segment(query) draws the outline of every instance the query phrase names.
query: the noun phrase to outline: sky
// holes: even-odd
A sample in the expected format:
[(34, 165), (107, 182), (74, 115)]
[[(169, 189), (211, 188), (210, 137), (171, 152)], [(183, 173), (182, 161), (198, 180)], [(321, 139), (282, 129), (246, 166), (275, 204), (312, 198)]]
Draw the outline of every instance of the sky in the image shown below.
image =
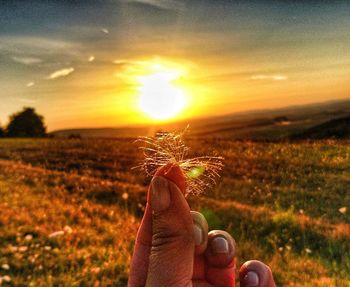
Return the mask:
[(33, 107), (44, 116), (49, 131), (66, 128), (128, 126), (154, 122), (140, 107), (142, 78), (158, 73), (151, 69), (161, 66), (161, 75), (175, 75), (172, 84), (183, 91), (186, 101), (183, 109), (172, 120), (221, 115), (250, 110), (272, 108), (350, 98), (350, 1), (259, 1), (153, 0), (15, 1), (0, 1), (0, 123), (6, 125), (9, 115), (27, 106)]

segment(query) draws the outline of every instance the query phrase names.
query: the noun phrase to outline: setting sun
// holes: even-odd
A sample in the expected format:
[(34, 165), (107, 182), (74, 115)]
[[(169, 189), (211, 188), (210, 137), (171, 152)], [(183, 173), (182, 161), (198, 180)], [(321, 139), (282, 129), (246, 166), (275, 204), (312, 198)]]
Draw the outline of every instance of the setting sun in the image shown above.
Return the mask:
[(182, 111), (186, 104), (186, 99), (185, 92), (178, 86), (174, 83), (181, 75), (180, 71), (170, 69), (160, 64), (153, 64), (151, 67), (151, 71), (148, 75), (138, 76), (139, 90), (140, 95), (139, 104), (140, 109), (150, 117), (157, 120), (164, 120), (172, 118), (178, 115)]

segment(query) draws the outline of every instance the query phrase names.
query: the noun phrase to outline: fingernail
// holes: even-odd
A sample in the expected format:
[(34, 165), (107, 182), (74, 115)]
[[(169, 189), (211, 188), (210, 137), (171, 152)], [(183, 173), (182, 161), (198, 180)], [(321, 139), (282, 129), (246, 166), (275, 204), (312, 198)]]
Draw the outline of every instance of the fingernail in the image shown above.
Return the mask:
[(195, 245), (200, 245), (203, 241), (203, 232), (202, 228), (198, 224), (194, 223), (194, 231)]
[(244, 286), (249, 287), (255, 287), (259, 285), (259, 278), (256, 272), (252, 271), (248, 271), (246, 275), (244, 276), (243, 280)]
[(170, 206), (170, 193), (168, 180), (161, 176), (158, 176), (153, 178), (151, 186), (152, 188), (152, 209), (154, 212), (158, 212), (162, 211), (166, 209)]
[(225, 254), (229, 253), (229, 245), (226, 239), (222, 237), (219, 236), (219, 237), (214, 238), (211, 243), (211, 246), (213, 253), (221, 254)]

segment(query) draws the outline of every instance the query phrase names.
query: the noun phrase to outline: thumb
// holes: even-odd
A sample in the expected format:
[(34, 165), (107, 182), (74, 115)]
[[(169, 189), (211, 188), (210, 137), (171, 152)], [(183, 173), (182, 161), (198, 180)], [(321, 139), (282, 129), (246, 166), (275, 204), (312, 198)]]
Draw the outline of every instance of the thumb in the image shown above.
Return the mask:
[(177, 183), (184, 183), (184, 177), (180, 168), (175, 165), (171, 165), (166, 172), (157, 172), (158, 176), (154, 177), (151, 184), (152, 231), (152, 243), (147, 281), (146, 286), (187, 286), (191, 281), (193, 271), (194, 253), (195, 244), (193, 230), (193, 221), (190, 213), (190, 209), (182, 191), (178, 187)]

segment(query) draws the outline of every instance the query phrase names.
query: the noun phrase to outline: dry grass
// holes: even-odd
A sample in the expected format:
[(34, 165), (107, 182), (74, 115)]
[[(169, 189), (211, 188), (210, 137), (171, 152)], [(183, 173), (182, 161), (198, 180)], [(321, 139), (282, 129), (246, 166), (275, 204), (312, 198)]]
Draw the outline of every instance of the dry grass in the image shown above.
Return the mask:
[[(132, 140), (0, 140), (0, 279), (5, 286), (125, 286), (134, 238), (143, 210), (148, 179), (138, 172), (132, 171), (131, 167), (137, 165), (141, 155), (131, 144)], [(213, 146), (225, 157), (225, 168), (218, 186), (204, 196), (189, 198), (191, 206), (205, 214), (211, 228), (223, 228), (231, 232), (239, 246), (239, 263), (252, 258), (263, 260), (272, 267), (279, 286), (350, 286), (350, 209), (350, 151), (349, 142), (289, 143), (253, 143), (218, 140), (198, 141), (193, 139), (188, 141), (192, 149), (190, 156), (198, 156), (212, 153)], [(349, 207), (344, 213), (342, 207)]]

